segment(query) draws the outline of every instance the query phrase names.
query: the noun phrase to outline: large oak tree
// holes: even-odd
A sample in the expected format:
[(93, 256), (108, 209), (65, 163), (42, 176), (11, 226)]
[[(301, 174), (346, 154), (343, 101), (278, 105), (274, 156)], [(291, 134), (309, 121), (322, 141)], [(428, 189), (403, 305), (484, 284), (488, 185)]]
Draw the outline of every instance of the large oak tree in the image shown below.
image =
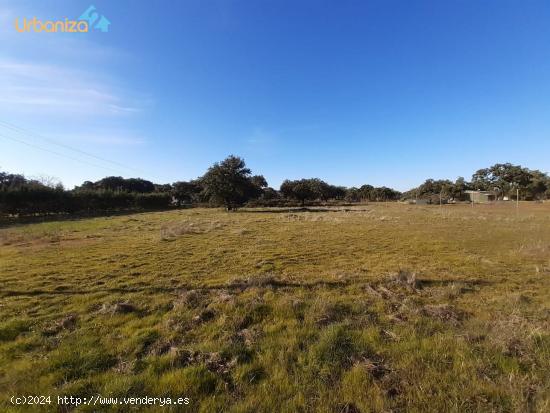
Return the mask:
[(231, 155), (221, 162), (212, 165), (200, 180), (201, 185), (203, 189), (203, 195), (211, 204), (218, 205), (224, 205), (227, 210), (232, 210), (237, 208), (253, 198), (257, 197), (261, 194), (262, 190), (259, 185), (268, 186), (263, 177), (252, 177), (250, 169), (246, 167), (245, 161), (241, 158)]

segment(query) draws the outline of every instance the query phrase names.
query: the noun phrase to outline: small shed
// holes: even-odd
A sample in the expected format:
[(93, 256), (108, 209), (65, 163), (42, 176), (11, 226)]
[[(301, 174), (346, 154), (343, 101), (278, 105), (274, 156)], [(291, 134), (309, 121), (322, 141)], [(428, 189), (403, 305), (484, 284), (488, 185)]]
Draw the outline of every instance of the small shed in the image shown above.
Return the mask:
[(468, 190), (464, 192), (468, 197), (469, 201), (475, 203), (488, 203), (496, 200), (496, 193), (492, 191), (482, 191)]

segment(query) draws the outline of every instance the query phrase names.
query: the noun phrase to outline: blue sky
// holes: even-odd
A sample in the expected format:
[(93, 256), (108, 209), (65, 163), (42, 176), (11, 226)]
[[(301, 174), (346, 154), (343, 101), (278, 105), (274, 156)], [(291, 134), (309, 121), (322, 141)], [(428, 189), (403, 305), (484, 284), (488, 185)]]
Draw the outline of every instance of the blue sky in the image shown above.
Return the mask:
[[(14, 27), (15, 18), (63, 19), (76, 18), (90, 5), (90, 1), (16, 1), (0, 1), (0, 121), (25, 129), (21, 133), (0, 124), (0, 169), (32, 176), (54, 176), (69, 186), (108, 175), (138, 176), (160, 182), (192, 179), (202, 174), (210, 164), (232, 154), (243, 156), (254, 173), (262, 173), (275, 188), (286, 178), (318, 177), (336, 185), (386, 185), (404, 191), (428, 178), (469, 178), (474, 171), (497, 162), (511, 162), (546, 171), (550, 169), (550, 5), (547, 1), (466, 0), (430, 1), (282, 1), (99, 1), (92, 2), (111, 22), (109, 33), (17, 33)], [(71, 147), (96, 156), (91, 157), (67, 148)]]

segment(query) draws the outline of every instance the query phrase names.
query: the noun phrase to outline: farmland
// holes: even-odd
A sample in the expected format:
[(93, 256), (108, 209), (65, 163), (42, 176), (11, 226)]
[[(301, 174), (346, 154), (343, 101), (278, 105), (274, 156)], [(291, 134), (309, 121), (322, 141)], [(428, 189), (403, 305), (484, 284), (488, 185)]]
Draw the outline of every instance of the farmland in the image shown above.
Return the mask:
[[(200, 208), (115, 216), (5, 225), (0, 231), (0, 403), (1, 411), (57, 411), (57, 406), (17, 407), (8, 403), (10, 395), (137, 396), (189, 397), (189, 407), (166, 407), (161, 411), (304, 412), (435, 411), (539, 412), (550, 410), (550, 204), (523, 202), (517, 211), (513, 204), (421, 206), (382, 202), (352, 207), (297, 209), (243, 209), (233, 212)], [(122, 406), (103, 406), (101, 411), (126, 411)], [(91, 406), (78, 406), (77, 411), (98, 411)]]

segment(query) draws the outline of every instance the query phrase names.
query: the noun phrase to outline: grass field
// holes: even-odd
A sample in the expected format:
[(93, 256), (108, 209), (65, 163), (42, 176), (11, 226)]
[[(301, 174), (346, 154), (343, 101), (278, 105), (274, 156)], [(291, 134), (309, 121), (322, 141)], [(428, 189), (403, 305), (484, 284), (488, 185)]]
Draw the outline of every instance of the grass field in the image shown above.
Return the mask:
[[(229, 213), (213, 209), (194, 209), (10, 226), (0, 229), (0, 411), (34, 411), (11, 406), (7, 399), (14, 394), (190, 397), (190, 406), (162, 411), (309, 412), (429, 411), (550, 412), (550, 204), (497, 205), (412, 206), (390, 203), (317, 211), (253, 210)], [(116, 407), (102, 406), (100, 411), (117, 411)], [(76, 411), (99, 411), (82, 405)], [(35, 409), (57, 411), (57, 405)]]

